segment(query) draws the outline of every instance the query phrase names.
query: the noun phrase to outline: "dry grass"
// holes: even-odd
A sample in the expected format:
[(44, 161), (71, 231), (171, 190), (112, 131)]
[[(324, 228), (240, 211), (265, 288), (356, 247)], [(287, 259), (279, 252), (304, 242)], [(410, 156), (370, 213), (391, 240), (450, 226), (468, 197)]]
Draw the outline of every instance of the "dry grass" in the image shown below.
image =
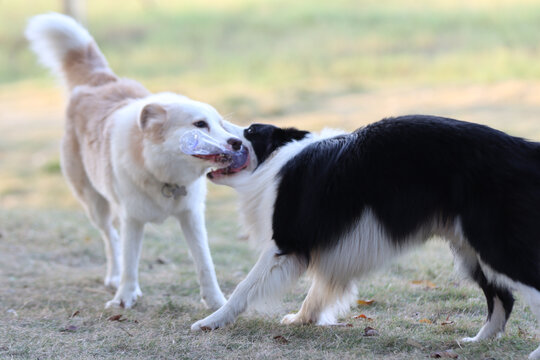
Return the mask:
[[(101, 241), (80, 210), (61, 210), (66, 208), (76, 208), (58, 171), (46, 171), (43, 164), (55, 162), (62, 124), (60, 106), (41, 105), (47, 112), (15, 106), (12, 102), (3, 104), (13, 121), (24, 121), (25, 127), (15, 126), (11, 121), (0, 123), (0, 144), (8, 144), (3, 147), (5, 174), (13, 183), (2, 181), (0, 240), (0, 358), (24, 359), (29, 358), (259, 358), (400, 359), (423, 358), (435, 351), (453, 348), (462, 359), (494, 358), (499, 359), (522, 358), (538, 344), (534, 334), (535, 322), (531, 313), (519, 301), (504, 338), (461, 348), (456, 339), (475, 334), (485, 318), (485, 302), (479, 289), (452, 276), (451, 254), (443, 243), (435, 242), (409, 255), (388, 269), (361, 281), (359, 298), (375, 299), (375, 305), (363, 308), (354, 308), (344, 321), (354, 325), (346, 328), (288, 327), (279, 325), (279, 319), (284, 314), (298, 309), (307, 288), (306, 278), (286, 296), (282, 306), (265, 315), (253, 314), (243, 315), (235, 325), (212, 333), (190, 334), (189, 325), (208, 314), (199, 301), (198, 289), (193, 266), (177, 225), (173, 222), (148, 227), (140, 269), (144, 296), (134, 309), (126, 311), (103, 310), (103, 304), (114, 295), (102, 287), (104, 264)], [(434, 88), (405, 88), (328, 98), (324, 102), (296, 109), (286, 116), (258, 119), (279, 124), (293, 124), (313, 130), (329, 123), (350, 129), (386, 114), (414, 112), (452, 113), (469, 120), (487, 123), (530, 138), (540, 138), (540, 127), (533, 119), (539, 111), (536, 99), (540, 86), (534, 83), (508, 82), (494, 85)], [(225, 293), (229, 295), (256, 260), (246, 243), (237, 239), (234, 193), (225, 187), (210, 186), (207, 215), (212, 250), (220, 283)], [(362, 336), (367, 325), (380, 331), (380, 336), (371, 338)], [(433, 289), (411, 284), (412, 280), (429, 280), (437, 286)], [(375, 320), (370, 321), (349, 319), (361, 313)], [(107, 321), (114, 314), (122, 314), (126, 321)], [(288, 341), (285, 345), (273, 337), (282, 335)], [(38, 156), (42, 156), (38, 166), (31, 162)], [(448, 318), (453, 324), (441, 325)], [(432, 324), (419, 321), (428, 318)]]
[[(200, 302), (193, 266), (176, 224), (169, 222), (159, 227), (151, 226), (147, 232), (140, 269), (144, 296), (133, 310), (103, 310), (103, 304), (113, 296), (102, 287), (103, 261), (101, 242), (82, 214), (63, 211), (2, 211), (0, 252), (3, 256), (0, 271), (0, 357), (17, 359), (58, 358), (82, 359), (95, 358), (133, 359), (140, 358), (185, 358), (196, 359), (221, 358), (374, 359), (400, 359), (423, 358), (435, 351), (453, 348), (462, 359), (497, 358), (522, 358), (535, 347), (537, 342), (532, 334), (535, 322), (531, 313), (519, 302), (505, 337), (480, 344), (460, 346), (454, 341), (461, 337), (474, 334), (482, 324), (485, 314), (485, 303), (480, 291), (452, 276), (451, 256), (444, 243), (435, 241), (422, 250), (413, 252), (386, 270), (359, 282), (360, 298), (376, 300), (373, 305), (353, 309), (343, 320), (354, 326), (345, 328), (289, 327), (279, 325), (280, 316), (297, 309), (307, 288), (305, 279), (286, 296), (283, 305), (266, 315), (250, 314), (241, 317), (234, 326), (209, 333), (194, 334), (189, 331), (190, 324), (208, 314)], [(245, 243), (235, 240), (234, 226), (226, 223), (224, 229), (216, 228), (211, 215), (211, 244), (220, 283), (225, 293), (230, 294), (236, 284), (244, 277), (254, 260)], [(381, 334), (377, 337), (363, 337), (365, 326), (376, 328)], [(411, 284), (415, 280), (429, 280), (436, 288)], [(350, 319), (361, 312), (374, 321)], [(109, 321), (110, 316), (121, 314), (124, 321)], [(232, 222), (235, 214), (219, 215)], [(287, 344), (273, 338), (279, 335), (285, 337)], [(424, 323), (421, 319), (428, 319), (434, 323)]]
[[(280, 316), (298, 309), (308, 286), (304, 278), (270, 314), (245, 314), (233, 326), (209, 333), (190, 334), (189, 325), (209, 313), (200, 302), (193, 264), (175, 222), (148, 227), (140, 268), (143, 297), (134, 309), (123, 311), (104, 310), (102, 305), (114, 295), (103, 288), (104, 259), (101, 241), (70, 194), (59, 172), (58, 149), (63, 127), (63, 97), (26, 49), (21, 33), (27, 15), (57, 9), (57, 0), (36, 0), (29, 9), (24, 2), (4, 2), (0, 18), (0, 296), (0, 359), (98, 358), (123, 359), (293, 358), (298, 359), (423, 359), (435, 351), (453, 348), (462, 359), (522, 359), (538, 345), (533, 317), (519, 300), (504, 338), (463, 347), (454, 340), (475, 334), (485, 320), (485, 302), (479, 289), (452, 276), (451, 254), (442, 242), (436, 241), (406, 256), (387, 269), (359, 281), (359, 298), (376, 300), (372, 306), (355, 308), (342, 320), (354, 326), (345, 328), (287, 327), (279, 325)], [(520, 136), (540, 141), (540, 80), (538, 3), (532, 0), (432, 1), (370, 1), (342, 0), (317, 4), (311, 1), (206, 0), (195, 2), (140, 1), (127, 3), (98, 0), (89, 2), (90, 27), (117, 73), (141, 79), (153, 90), (176, 90), (209, 102), (238, 123), (257, 121), (317, 130), (325, 126), (353, 129), (386, 116), (410, 113), (431, 113), (484, 123)], [(229, 188), (210, 186), (206, 218), (220, 286), (229, 295), (255, 262), (253, 252), (238, 237), (234, 194)], [(363, 337), (366, 325), (378, 329), (380, 337)], [(435, 289), (411, 284), (416, 279), (435, 283)], [(108, 321), (110, 316), (119, 314), (125, 321)], [(350, 318), (362, 313), (374, 321)]]

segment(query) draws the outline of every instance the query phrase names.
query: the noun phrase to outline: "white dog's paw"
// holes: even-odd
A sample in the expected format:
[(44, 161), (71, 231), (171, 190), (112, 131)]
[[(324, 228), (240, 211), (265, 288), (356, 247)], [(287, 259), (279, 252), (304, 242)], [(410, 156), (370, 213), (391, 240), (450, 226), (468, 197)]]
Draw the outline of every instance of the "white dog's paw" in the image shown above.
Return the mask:
[(460, 339), (461, 342), (468, 343), (480, 341), (479, 340), (475, 338), (477, 337), (467, 337)]
[(300, 313), (293, 313), (284, 316), (281, 321), (281, 324), (288, 325), (302, 325), (310, 323), (310, 322), (305, 320), (301, 315), (300, 317)]
[(104, 283), (105, 287), (117, 290), (120, 284), (120, 275), (115, 275), (113, 276), (107, 276), (104, 281)]
[(225, 326), (233, 322), (235, 318), (231, 315), (225, 311), (218, 310), (209, 316), (205, 318), (194, 323), (191, 327), (191, 331), (197, 332), (198, 331), (208, 331), (217, 329)]
[(223, 306), (226, 302), (227, 301), (225, 297), (224, 297), (222, 293), (220, 293), (211, 297), (207, 296), (202, 296), (204, 297), (200, 300), (204, 303), (205, 306), (211, 310), (217, 310)]
[(131, 308), (135, 303), (138, 297), (142, 296), (142, 292), (137, 284), (136, 286), (129, 287), (124, 287), (120, 286), (113, 299), (105, 304), (105, 308)]

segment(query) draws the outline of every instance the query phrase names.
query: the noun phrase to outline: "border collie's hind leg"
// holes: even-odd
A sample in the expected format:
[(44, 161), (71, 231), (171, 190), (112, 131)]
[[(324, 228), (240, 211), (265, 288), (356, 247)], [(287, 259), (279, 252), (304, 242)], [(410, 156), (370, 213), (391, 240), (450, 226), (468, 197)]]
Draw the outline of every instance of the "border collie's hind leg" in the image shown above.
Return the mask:
[[(540, 327), (540, 291), (528, 286), (524, 286), (519, 289), (524, 296), (531, 310), (536, 317)], [(529, 359), (540, 360), (540, 346), (529, 355)]]
[(356, 286), (350, 282), (345, 284), (333, 283), (317, 274), (313, 278), (312, 284), (299, 312), (286, 315), (281, 321), (282, 324), (289, 324), (300, 325), (305, 324), (328, 325), (337, 325), (336, 321), (336, 317), (339, 313), (349, 309), (352, 300), (356, 292)]

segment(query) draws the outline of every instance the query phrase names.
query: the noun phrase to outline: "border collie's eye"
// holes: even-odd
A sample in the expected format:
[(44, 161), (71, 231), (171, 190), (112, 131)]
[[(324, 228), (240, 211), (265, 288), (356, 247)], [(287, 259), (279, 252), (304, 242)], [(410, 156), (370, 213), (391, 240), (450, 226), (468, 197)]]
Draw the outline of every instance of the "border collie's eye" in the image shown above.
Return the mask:
[(254, 130), (251, 126), (247, 129), (247, 134), (253, 134)]
[(209, 128), (209, 127), (206, 121), (204, 121), (200, 120), (202, 121), (197, 121), (193, 123), (194, 126), (198, 128)]

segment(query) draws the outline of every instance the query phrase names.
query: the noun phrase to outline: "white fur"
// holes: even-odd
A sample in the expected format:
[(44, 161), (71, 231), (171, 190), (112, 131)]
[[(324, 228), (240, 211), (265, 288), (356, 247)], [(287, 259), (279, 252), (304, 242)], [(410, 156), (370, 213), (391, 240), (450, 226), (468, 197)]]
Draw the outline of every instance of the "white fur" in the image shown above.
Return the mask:
[(50, 68), (58, 77), (63, 77), (62, 68), (62, 62), (66, 54), (71, 50), (84, 48), (94, 41), (86, 29), (70, 17), (56, 13), (50, 13), (35, 16), (30, 19), (25, 32), (25, 36), (30, 42), (32, 50), (37, 54), (40, 61), (45, 67)]
[[(138, 267), (145, 223), (160, 222), (171, 216), (175, 217), (181, 226), (196, 266), (203, 300), (211, 309), (217, 309), (225, 303), (225, 299), (218, 285), (208, 245), (204, 217), (204, 202), (206, 194), (206, 184), (203, 175), (215, 164), (180, 153), (179, 140), (183, 133), (194, 128), (193, 123), (202, 120), (207, 121), (209, 135), (225, 146), (233, 135), (225, 130), (223, 118), (212, 106), (172, 93), (159, 93), (137, 100), (122, 98), (104, 115), (98, 131), (92, 132), (72, 118), (68, 118), (61, 156), (63, 172), (74, 192), (84, 207), (91, 221), (99, 230), (104, 241), (107, 264), (105, 285), (118, 288), (114, 297), (105, 307), (118, 306), (130, 308), (141, 294), (138, 279)], [(86, 29), (68, 16), (52, 13), (31, 17), (26, 30), (26, 35), (42, 63), (61, 77), (69, 76), (62, 71), (67, 53), (73, 50), (85, 50), (94, 41)], [(143, 107), (149, 104), (156, 104), (166, 110), (167, 127), (162, 130), (163, 141), (147, 137), (139, 123)], [(77, 109), (77, 102), (82, 98), (97, 99), (96, 110), (106, 101), (97, 96), (103, 88), (80, 83), (71, 90), (71, 103)], [(99, 54), (99, 61), (84, 63), (89, 73), (99, 71), (110, 75), (107, 89), (116, 86), (140, 86), (128, 80), (117, 80), (107, 65), (105, 59)], [(174, 184), (186, 187), (187, 195), (176, 198), (164, 197), (162, 190), (164, 184)], [(120, 225), (120, 235), (113, 226), (113, 218), (118, 218)], [(82, 117), (87, 121), (97, 121), (93, 116)], [(96, 44), (92, 51), (100, 53)], [(138, 156), (140, 149), (142, 149), (142, 161)]]
[(462, 339), (463, 342), (475, 342), (491, 338), (495, 336), (501, 336), (504, 331), (504, 327), (506, 323), (506, 316), (504, 308), (501, 300), (497, 296), (494, 299), (494, 305), (493, 312), (491, 316), (487, 322), (483, 326), (475, 337), (467, 337)]
[[(224, 145), (233, 135), (222, 129), (220, 116), (212, 107), (172, 93), (153, 94), (142, 100), (133, 102), (117, 111), (114, 121), (115, 125), (111, 138), (111, 145), (113, 171), (116, 175), (114, 186), (109, 183), (103, 184), (99, 191), (109, 201), (117, 204), (121, 226), (126, 223), (125, 236), (121, 236), (122, 242), (122, 257), (112, 261), (111, 268), (116, 269), (121, 263), (123, 267), (122, 277), (112, 271), (112, 278), (121, 277), (118, 289), (113, 299), (107, 303), (106, 307), (124, 306), (130, 308), (141, 294), (137, 273), (144, 224), (148, 222), (160, 223), (170, 216), (174, 216), (180, 224), (196, 266), (203, 300), (211, 309), (218, 309), (226, 300), (219, 289), (208, 245), (204, 219), (204, 199), (206, 195), (206, 184), (203, 176), (211, 164), (185, 155), (179, 149), (179, 139), (185, 131), (191, 129), (191, 124), (199, 119), (205, 119), (210, 125), (210, 135)], [(179, 126), (162, 144), (156, 145), (148, 141), (144, 147), (145, 169), (138, 167), (131, 157), (129, 131), (142, 108), (149, 103), (157, 103), (169, 107), (170, 116), (176, 117), (185, 126)], [(186, 185), (187, 195), (176, 200), (164, 197), (160, 192), (164, 183)]]

